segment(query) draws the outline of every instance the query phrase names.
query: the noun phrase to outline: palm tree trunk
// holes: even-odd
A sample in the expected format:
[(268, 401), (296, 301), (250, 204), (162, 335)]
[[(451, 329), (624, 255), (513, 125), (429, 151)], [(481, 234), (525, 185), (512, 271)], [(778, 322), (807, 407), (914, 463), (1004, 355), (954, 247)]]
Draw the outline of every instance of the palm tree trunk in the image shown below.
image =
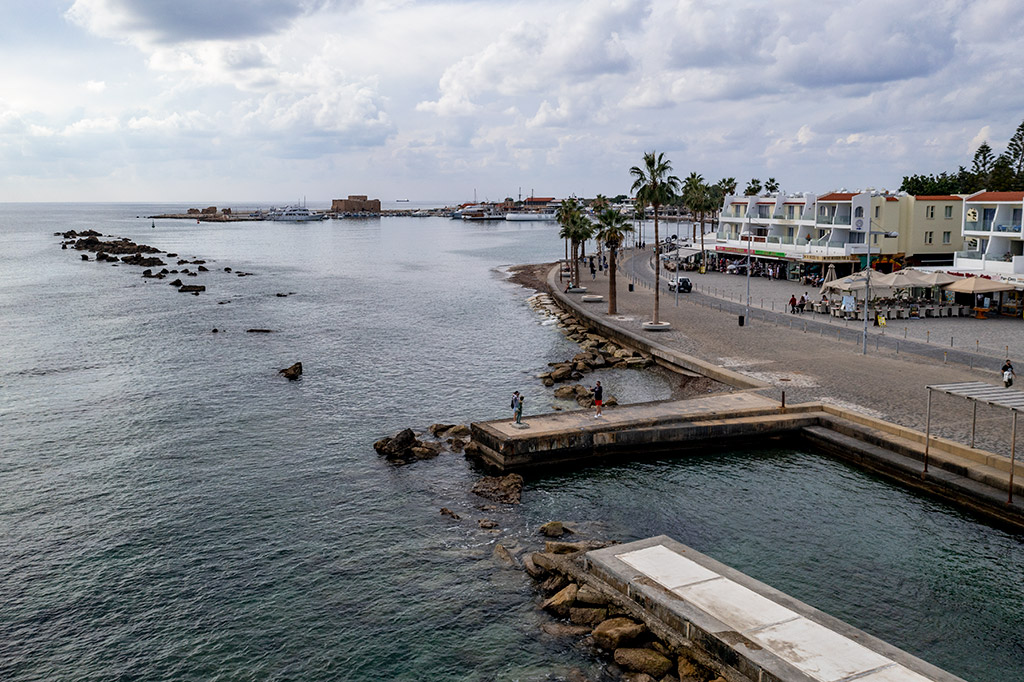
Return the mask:
[(654, 203), (654, 226), (655, 248), (655, 262), (654, 266), (655, 272), (654, 304), (652, 321), (656, 324), (659, 322), (660, 300), (660, 252), (659, 229), (659, 214), (658, 205)]
[(608, 314), (611, 315), (617, 314), (616, 275), (616, 259), (617, 249), (609, 247), (609, 270), (608, 274), (609, 280), (609, 305)]
[(703, 212), (699, 212), (699, 222), (701, 234), (701, 272), (706, 273), (706, 266), (705, 262), (706, 258), (705, 254), (704, 237), (704, 216)]

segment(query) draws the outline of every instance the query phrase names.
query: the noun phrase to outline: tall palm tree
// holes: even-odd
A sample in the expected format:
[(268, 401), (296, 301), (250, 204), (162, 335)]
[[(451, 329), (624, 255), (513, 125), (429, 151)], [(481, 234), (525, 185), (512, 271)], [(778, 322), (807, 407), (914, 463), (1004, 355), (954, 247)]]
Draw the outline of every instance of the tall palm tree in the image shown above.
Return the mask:
[(769, 177), (764, 184), (764, 189), (769, 193), (773, 194), (779, 191), (780, 185), (774, 177)]
[(720, 180), (716, 185), (721, 189), (724, 196), (735, 195), (737, 188), (737, 180), (733, 177), (728, 177)]
[(580, 281), (579, 264), (581, 260), (585, 260), (586, 256), (585, 250), (586, 242), (594, 236), (595, 232), (595, 226), (588, 216), (581, 210), (577, 210), (574, 215), (571, 229), (577, 245), (581, 248), (580, 256), (574, 259), (577, 285), (578, 286)]
[(701, 250), (701, 259), (702, 271), (705, 271), (704, 229), (705, 217), (716, 209), (719, 202), (718, 195), (711, 187), (704, 182), (703, 177), (695, 172), (691, 172), (684, 183), (683, 192), (684, 202), (693, 214), (698, 217), (698, 222), (700, 226)]
[(631, 167), (630, 174), (635, 179), (631, 189), (635, 192), (637, 199), (652, 207), (654, 212), (655, 260), (655, 280), (653, 318), (655, 324), (659, 323), (660, 300), (660, 256), (659, 233), (659, 210), (662, 205), (669, 203), (679, 191), (681, 184), (679, 178), (671, 174), (672, 170), (671, 162), (664, 158), (664, 154), (652, 151), (644, 154), (643, 165)]
[(608, 315), (617, 314), (616, 273), (617, 252), (624, 241), (627, 233), (633, 230), (627, 218), (614, 208), (606, 208), (598, 214), (598, 227), (597, 238), (609, 249), (609, 265), (608, 269), (609, 283), (609, 302)]
[(558, 235), (571, 245), (570, 276), (570, 283), (575, 286), (579, 286), (578, 270), (576, 262), (576, 217), (580, 211), (576, 199), (571, 197), (562, 201), (556, 212), (556, 219), (561, 228)]

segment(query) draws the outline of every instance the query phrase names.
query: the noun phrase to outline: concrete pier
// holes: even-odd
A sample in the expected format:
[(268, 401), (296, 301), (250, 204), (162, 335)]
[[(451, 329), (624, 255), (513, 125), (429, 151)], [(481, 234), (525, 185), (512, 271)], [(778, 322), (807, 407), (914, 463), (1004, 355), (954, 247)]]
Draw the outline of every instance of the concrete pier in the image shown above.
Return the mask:
[(728, 678), (772, 682), (961, 682), (963, 680), (667, 537), (662, 536), (588, 552), (584, 557), (584, 571), (634, 604), (647, 618), (656, 620), (660, 628), (667, 627), (731, 673)]

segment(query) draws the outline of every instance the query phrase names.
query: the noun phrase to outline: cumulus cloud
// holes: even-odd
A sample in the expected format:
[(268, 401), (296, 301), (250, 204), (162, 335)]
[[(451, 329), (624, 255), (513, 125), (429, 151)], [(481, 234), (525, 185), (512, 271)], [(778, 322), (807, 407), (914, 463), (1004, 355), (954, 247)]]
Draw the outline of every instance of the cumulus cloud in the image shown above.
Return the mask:
[(67, 13), (68, 18), (97, 34), (110, 37), (125, 37), (137, 34), (145, 34), (153, 39), (165, 42), (247, 38), (282, 32), (295, 19), (324, 9), (358, 4), (356, 0), (186, 0), (76, 0)]

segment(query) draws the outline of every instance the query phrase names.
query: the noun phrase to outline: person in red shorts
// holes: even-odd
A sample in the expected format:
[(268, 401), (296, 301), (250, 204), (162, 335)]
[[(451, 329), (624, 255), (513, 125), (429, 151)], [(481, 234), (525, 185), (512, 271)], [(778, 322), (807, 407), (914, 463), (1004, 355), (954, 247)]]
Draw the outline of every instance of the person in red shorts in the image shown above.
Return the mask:
[(596, 411), (594, 418), (600, 418), (602, 415), (603, 393), (603, 389), (600, 381), (597, 381), (592, 390), (594, 395), (594, 400)]

